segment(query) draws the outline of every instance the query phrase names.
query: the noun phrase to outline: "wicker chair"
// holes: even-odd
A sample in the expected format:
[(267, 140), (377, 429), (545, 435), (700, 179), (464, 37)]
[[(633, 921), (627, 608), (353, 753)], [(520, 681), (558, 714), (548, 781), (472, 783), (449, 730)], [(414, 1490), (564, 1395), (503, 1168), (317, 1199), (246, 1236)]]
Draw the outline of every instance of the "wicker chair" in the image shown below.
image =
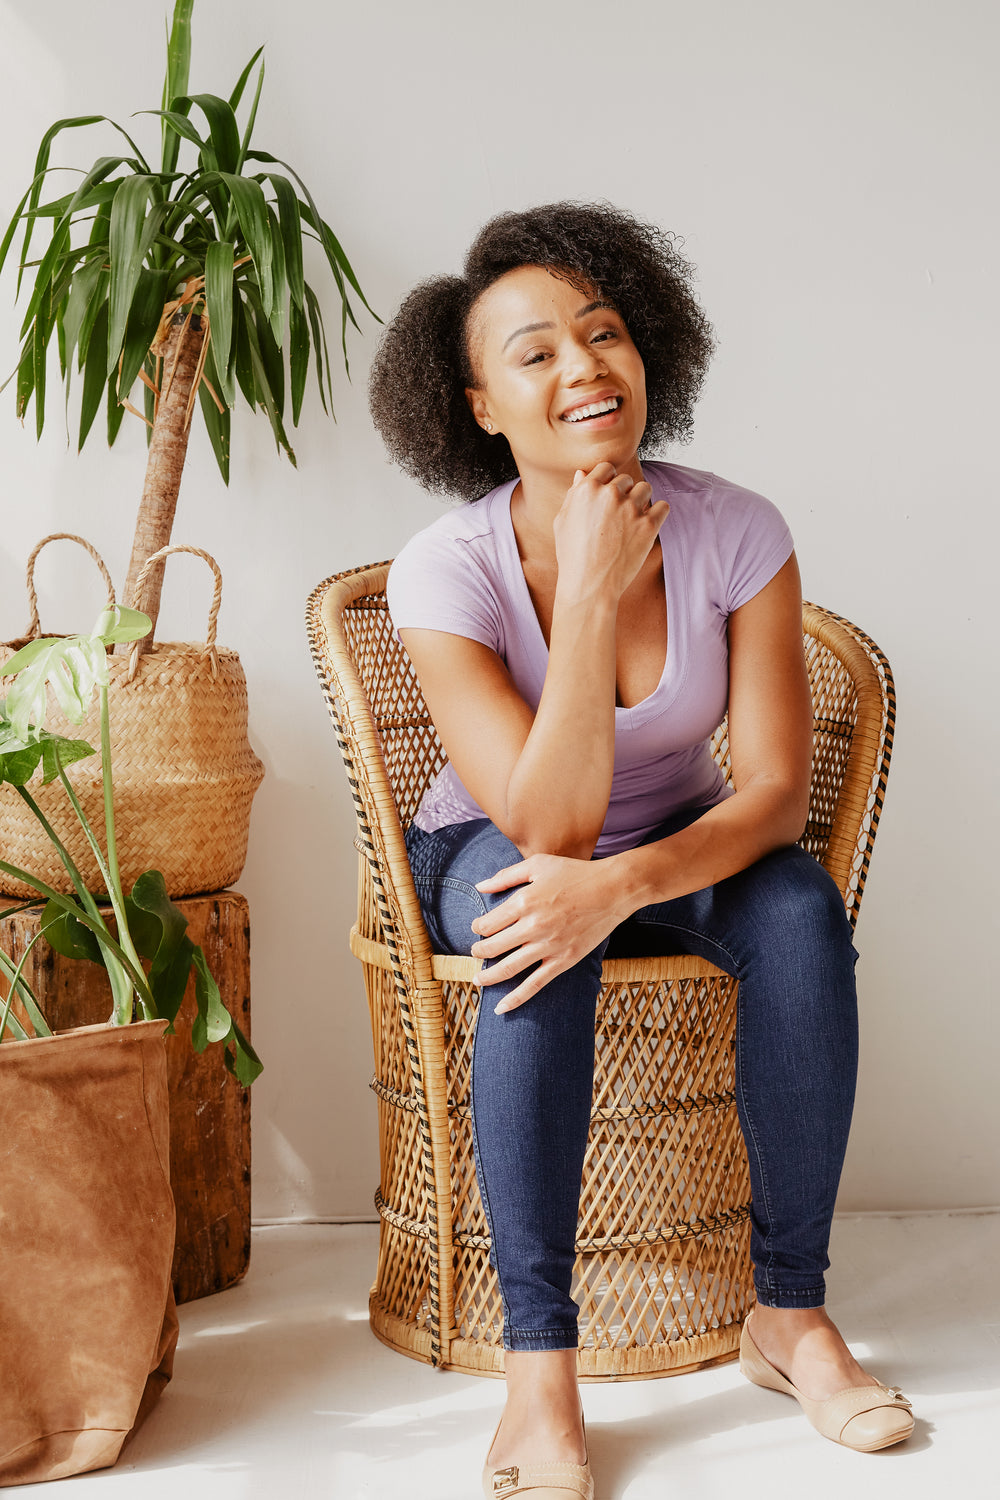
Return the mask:
[[(380, 1340), (403, 1353), (445, 1368), (495, 1375), (503, 1371), (501, 1303), (475, 1178), (470, 1121), (470, 1059), (476, 1003), (475, 960), (431, 952), (402, 838), (428, 783), (446, 760), (407, 656), (395, 637), (383, 595), (388, 563), (336, 575), (310, 596), (307, 619), (312, 650), (343, 756), (358, 816), (360, 865), (358, 919), (349, 943), (363, 966), (373, 1033), (381, 1170), (376, 1200), (381, 1226), (377, 1273), (370, 1300), (371, 1327)], [(733, 1358), (753, 1294), (749, 1258), (749, 1181), (734, 1100), (733, 1060), (737, 982), (703, 959), (684, 957), (607, 960), (597, 1017), (595, 1093), (581, 1200), (575, 1294), (581, 1306), (579, 1368), (582, 1377), (623, 1378), (675, 1373)], [(878, 648), (854, 625), (806, 604), (803, 623), (814, 704), (815, 748), (809, 821), (801, 841), (837, 880), (854, 923), (881, 807), (892, 741), (894, 701), (890, 668)], [(712, 741), (716, 759), (729, 775), (725, 723)]]

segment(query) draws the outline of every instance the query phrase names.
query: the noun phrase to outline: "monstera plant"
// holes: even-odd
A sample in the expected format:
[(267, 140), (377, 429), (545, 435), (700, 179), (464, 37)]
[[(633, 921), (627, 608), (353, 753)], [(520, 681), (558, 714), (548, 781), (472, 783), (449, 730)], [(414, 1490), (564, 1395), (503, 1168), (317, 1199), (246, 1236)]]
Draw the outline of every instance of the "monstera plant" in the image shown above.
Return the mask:
[[(22, 419), (34, 401), (36, 432), (41, 435), (55, 358), (67, 400), (75, 377), (81, 382), (77, 443), (82, 449), (104, 405), (108, 440), (114, 444), (126, 410), (146, 420), (149, 430), (148, 462), (123, 599), (157, 621), (163, 564), (152, 570), (141, 599), (134, 597), (136, 580), (146, 559), (169, 542), (193, 412), (199, 405), (222, 477), (229, 479), (231, 413), (240, 392), (250, 408), (265, 410), (278, 447), (295, 463), (285, 419), (297, 426), (312, 366), (324, 409), (332, 412), (330, 360), (319, 299), (305, 278), (303, 242), (316, 242), (339, 295), (342, 355), (347, 366), (347, 326), (357, 324), (351, 296), (371, 312), (341, 245), (297, 172), (252, 142), (264, 74), (262, 48), (249, 60), (228, 96), (189, 92), (193, 0), (177, 0), (169, 33), (162, 107), (142, 112), (159, 118), (159, 165), (127, 129), (96, 113), (58, 120), (45, 132), (37, 153), (34, 174), (0, 244), (0, 271), (18, 243), (17, 295), (28, 288), (16, 375), (16, 409)], [(68, 130), (110, 124), (120, 141), (117, 153), (98, 157), (65, 196), (49, 197), (54, 142)], [(132, 400), (141, 381), (142, 410)]]
[[(136, 1019), (161, 1020), (172, 1026), (193, 973), (197, 1008), (191, 1039), (198, 1052), (214, 1041), (224, 1044), (226, 1066), (245, 1087), (262, 1071), (256, 1053), (225, 1006), (201, 948), (186, 937), (187, 920), (168, 897), (162, 875), (153, 869), (142, 873), (126, 895), (117, 858), (109, 709), (108, 647), (144, 639), (151, 625), (147, 617), (129, 609), (104, 610), (90, 635), (32, 640), (3, 665), (10, 685), (0, 704), (0, 780), (15, 788), (54, 847), (73, 887), (69, 895), (55, 890), (33, 871), (19, 869), (0, 856), (0, 870), (24, 882), (37, 894), (24, 905), (45, 904), (36, 939), (45, 938), (63, 955), (102, 964), (107, 972), (112, 1002), (110, 1022), (121, 1027)], [(86, 885), (83, 875), (29, 787), (30, 779), (40, 770), (45, 784), (58, 781), (96, 859), (102, 885), (102, 905)], [(0, 1001), (0, 1040), (51, 1036), (42, 1005), (24, 977), (26, 952), (17, 964), (0, 949), (0, 973), (6, 978), (7, 998)], [(66, 771), (73, 763), (99, 753), (104, 817), (101, 833), (93, 827)], [(50, 731), (45, 724), (51, 702), (70, 723), (81, 724), (95, 693), (100, 705), (100, 751), (86, 742)]]

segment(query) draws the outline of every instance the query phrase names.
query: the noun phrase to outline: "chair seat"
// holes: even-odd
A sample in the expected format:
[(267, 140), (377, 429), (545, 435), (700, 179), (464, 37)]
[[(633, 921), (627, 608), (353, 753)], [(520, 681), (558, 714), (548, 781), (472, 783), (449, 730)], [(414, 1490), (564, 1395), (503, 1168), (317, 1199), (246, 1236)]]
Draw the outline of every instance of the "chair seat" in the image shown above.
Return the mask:
[[(607, 959), (602, 965), (602, 985), (631, 982), (660, 982), (669, 983), (686, 978), (726, 977), (725, 972), (708, 961), (691, 955), (682, 954), (660, 957)], [(472, 983), (479, 968), (479, 961), (471, 957), (431, 953), (431, 974), (435, 980)], [(387, 945), (363, 936), (356, 923), (350, 930), (349, 943), (351, 953), (363, 963), (391, 972), (393, 967), (391, 952)]]

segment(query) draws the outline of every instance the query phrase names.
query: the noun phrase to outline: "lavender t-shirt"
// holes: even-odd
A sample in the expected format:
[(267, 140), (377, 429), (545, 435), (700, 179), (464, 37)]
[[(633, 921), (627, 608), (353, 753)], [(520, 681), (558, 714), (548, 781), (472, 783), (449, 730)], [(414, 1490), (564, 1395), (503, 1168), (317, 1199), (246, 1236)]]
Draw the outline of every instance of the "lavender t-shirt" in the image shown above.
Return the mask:
[[(683, 807), (714, 805), (730, 794), (709, 752), (709, 738), (726, 711), (728, 691), (727, 617), (762, 590), (789, 557), (794, 545), (786, 523), (769, 500), (711, 474), (672, 464), (653, 462), (642, 465), (656, 500), (667, 499), (671, 508), (660, 529), (668, 627), (667, 651), (663, 674), (652, 694), (630, 708), (615, 708), (615, 755), (611, 797), (596, 851), (601, 856), (632, 847), (668, 816)], [(536, 710), (545, 680), (548, 651), (523, 574), (510, 515), (513, 480), (447, 514), (414, 537), (401, 551), (390, 570), (386, 596), (395, 627), (435, 630), (470, 638), (493, 649), (502, 658), (519, 693)], [(447, 763), (425, 794), (414, 821), (426, 831), (487, 816)]]

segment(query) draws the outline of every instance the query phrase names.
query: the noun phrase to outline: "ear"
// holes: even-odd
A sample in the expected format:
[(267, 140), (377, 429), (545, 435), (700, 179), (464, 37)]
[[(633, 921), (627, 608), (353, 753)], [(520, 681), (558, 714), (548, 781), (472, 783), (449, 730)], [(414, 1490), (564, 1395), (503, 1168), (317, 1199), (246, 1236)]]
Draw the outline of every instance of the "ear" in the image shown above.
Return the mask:
[(485, 395), (481, 390), (474, 388), (465, 388), (465, 396), (476, 423), (491, 435), (495, 430), (489, 413)]

